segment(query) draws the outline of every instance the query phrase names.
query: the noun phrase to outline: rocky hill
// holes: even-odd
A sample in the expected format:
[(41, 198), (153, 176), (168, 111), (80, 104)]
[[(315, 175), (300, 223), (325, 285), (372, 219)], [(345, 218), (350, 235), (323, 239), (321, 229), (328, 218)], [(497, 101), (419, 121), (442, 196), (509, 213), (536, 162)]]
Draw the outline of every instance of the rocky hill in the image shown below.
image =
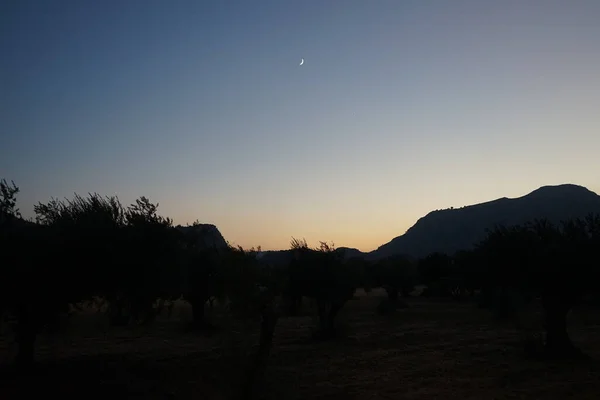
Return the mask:
[(216, 226), (211, 224), (193, 224), (195, 225), (183, 226), (180, 225), (175, 227), (184, 233), (193, 235), (197, 238), (199, 246), (203, 247), (210, 248), (208, 247), (225, 248), (228, 244)]

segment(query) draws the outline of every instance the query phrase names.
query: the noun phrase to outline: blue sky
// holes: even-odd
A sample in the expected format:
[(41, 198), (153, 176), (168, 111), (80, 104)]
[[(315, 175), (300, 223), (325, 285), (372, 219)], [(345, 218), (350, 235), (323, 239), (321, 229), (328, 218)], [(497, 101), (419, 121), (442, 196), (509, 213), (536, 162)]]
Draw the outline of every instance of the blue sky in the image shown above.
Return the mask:
[(291, 236), (306, 238), (312, 245), (321, 239), (369, 251), (399, 235), (430, 210), (508, 197), (518, 197), (547, 184), (576, 183), (600, 193), (598, 154), (600, 147), (600, 1), (519, 1), (325, 1), (200, 1), (106, 0), (40, 1), (18, 0), (0, 4), (0, 177), (12, 179), (21, 187), (20, 208), (31, 217), (34, 203), (81, 193), (118, 194), (125, 204), (144, 194), (160, 204), (161, 212), (184, 224), (196, 220), (217, 225), (228, 241), (245, 246), (261, 245), (266, 249), (287, 248)]

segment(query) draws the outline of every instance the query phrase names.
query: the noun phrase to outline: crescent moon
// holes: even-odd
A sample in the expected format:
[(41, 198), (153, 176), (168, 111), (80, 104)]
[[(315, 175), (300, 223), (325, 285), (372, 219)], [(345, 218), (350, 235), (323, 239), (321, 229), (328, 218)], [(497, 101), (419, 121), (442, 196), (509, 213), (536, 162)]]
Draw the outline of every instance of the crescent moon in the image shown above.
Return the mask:
[(302, 66), (304, 64), (304, 60), (302, 57), (300, 64), (298, 65)]

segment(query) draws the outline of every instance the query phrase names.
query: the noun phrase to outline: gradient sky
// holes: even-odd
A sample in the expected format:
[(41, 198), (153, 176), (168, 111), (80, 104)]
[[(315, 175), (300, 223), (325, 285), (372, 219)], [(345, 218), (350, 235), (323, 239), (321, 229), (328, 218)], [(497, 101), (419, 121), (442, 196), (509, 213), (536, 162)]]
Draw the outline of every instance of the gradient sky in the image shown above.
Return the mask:
[(21, 189), (20, 208), (29, 217), (36, 202), (91, 192), (118, 195), (126, 205), (142, 194), (159, 203), (161, 213), (183, 224), (197, 220), (216, 225), (228, 241), (244, 246), (262, 245), (264, 249), (288, 248), (290, 237), (305, 237), (312, 246), (320, 239), (368, 251), (403, 233), (430, 210), (477, 203), (502, 197), (518, 197), (546, 184), (576, 183), (600, 194), (600, 1), (394, 0), (180, 1), (14, 0), (0, 2), (0, 177), (14, 180)]

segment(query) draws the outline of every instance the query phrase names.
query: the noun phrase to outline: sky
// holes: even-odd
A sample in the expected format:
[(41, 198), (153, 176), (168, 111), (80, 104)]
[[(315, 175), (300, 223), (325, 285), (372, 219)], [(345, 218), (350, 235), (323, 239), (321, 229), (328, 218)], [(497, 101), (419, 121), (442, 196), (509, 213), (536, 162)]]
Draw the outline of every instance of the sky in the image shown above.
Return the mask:
[(600, 147), (600, 2), (596, 0), (468, 0), (377, 0), (199, 1), (117, 0), (8, 0), (0, 3), (0, 177), (15, 181), (20, 190), (19, 205), (24, 216), (32, 217), (35, 203), (82, 194), (118, 195), (125, 205), (143, 195), (160, 204), (159, 211), (181, 225), (198, 221), (216, 225), (227, 241), (246, 247), (261, 245), (264, 250), (288, 248), (291, 237), (304, 238), (313, 246), (320, 240), (369, 252), (401, 234), (431, 210), (474, 204), (502, 197), (520, 197), (544, 185), (575, 183), (600, 194), (598, 151)]

